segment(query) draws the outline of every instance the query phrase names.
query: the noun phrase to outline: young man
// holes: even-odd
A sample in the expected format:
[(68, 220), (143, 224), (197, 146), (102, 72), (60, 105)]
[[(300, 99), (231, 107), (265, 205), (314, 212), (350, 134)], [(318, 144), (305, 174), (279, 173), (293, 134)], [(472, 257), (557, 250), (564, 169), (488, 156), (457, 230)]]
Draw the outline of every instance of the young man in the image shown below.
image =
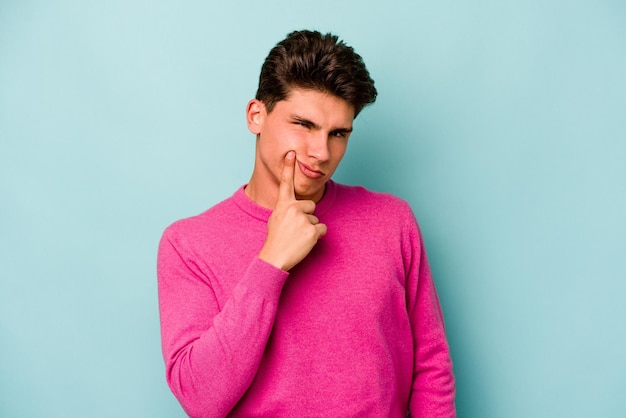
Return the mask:
[(256, 139), (255, 165), (249, 183), (238, 190), (233, 196), (198, 216), (178, 221), (166, 229), (159, 248), (158, 269), (162, 341), (168, 384), (190, 417), (256, 416), (275, 417), (405, 417), (455, 417), (453, 373), (442, 315), (417, 224), (407, 203), (395, 197), (335, 183), (330, 179), (345, 153), (355, 116), (376, 98), (376, 89), (360, 56), (333, 35), (302, 31), (292, 33), (271, 51), (262, 68), (257, 96), (247, 106), (247, 124)]

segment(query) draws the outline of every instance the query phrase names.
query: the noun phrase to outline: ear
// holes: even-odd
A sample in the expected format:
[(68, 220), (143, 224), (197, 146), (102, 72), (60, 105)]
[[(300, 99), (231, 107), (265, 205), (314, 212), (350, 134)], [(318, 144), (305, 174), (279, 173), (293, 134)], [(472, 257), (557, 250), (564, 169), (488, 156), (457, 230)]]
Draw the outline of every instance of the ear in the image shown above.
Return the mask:
[(253, 134), (257, 135), (261, 132), (261, 128), (266, 115), (266, 110), (265, 106), (262, 102), (257, 99), (253, 99), (249, 101), (246, 110), (246, 116), (248, 128)]

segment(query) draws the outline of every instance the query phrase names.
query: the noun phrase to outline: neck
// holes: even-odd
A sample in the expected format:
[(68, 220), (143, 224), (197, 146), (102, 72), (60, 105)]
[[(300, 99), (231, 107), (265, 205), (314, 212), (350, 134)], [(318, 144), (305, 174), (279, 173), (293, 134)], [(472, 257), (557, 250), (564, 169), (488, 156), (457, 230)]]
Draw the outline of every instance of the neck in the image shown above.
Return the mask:
[(253, 201), (258, 205), (266, 208), (272, 210), (274, 209), (278, 196), (278, 187), (272, 187), (271, 190), (264, 190), (258, 186), (253, 176), (248, 183), (244, 190), (245, 194)]
[[(266, 208), (272, 210), (275, 208), (279, 193), (279, 185), (268, 187), (260, 187), (258, 183), (253, 175), (244, 190), (245, 194), (258, 205)], [(326, 192), (328, 185), (326, 184), (322, 193), (318, 198), (312, 199), (316, 204), (322, 199)], [(298, 195), (297, 192), (295, 196), (297, 200), (311, 200), (310, 197)]]

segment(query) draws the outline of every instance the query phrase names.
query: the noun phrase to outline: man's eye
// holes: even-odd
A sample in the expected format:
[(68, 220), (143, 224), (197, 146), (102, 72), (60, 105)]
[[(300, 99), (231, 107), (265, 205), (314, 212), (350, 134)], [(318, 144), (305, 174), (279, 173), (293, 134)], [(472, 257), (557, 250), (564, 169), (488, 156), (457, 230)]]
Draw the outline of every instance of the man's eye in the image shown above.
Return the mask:
[(346, 133), (341, 131), (334, 131), (336, 132), (331, 132), (331, 136), (339, 138), (344, 138), (346, 137)]

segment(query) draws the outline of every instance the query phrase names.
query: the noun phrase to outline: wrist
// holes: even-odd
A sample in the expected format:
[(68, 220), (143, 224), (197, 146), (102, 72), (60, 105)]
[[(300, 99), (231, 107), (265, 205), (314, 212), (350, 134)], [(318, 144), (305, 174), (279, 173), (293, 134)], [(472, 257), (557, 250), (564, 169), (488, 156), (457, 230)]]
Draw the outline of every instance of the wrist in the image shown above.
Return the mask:
[(286, 272), (291, 268), (287, 263), (278, 256), (270, 253), (263, 248), (259, 254), (258, 253), (258, 258), (267, 263), (273, 265), (273, 266)]

